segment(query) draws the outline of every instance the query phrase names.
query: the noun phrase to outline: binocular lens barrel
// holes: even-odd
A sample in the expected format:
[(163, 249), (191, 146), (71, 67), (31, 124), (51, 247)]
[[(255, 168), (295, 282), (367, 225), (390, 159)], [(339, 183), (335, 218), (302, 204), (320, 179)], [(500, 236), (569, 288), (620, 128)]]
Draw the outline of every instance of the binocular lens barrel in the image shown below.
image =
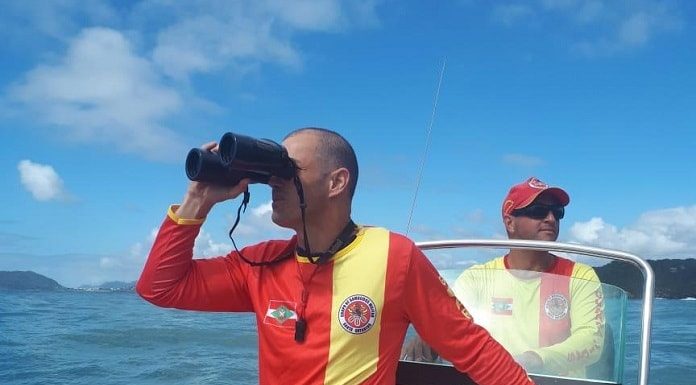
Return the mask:
[(217, 154), (197, 148), (193, 148), (188, 153), (185, 167), (187, 176), (190, 180), (195, 181), (217, 184), (227, 186), (233, 186), (239, 183), (243, 178), (250, 178), (252, 183), (260, 183), (267, 184), (271, 176), (248, 171), (234, 170), (229, 168), (225, 165)]
[(234, 169), (254, 171), (263, 174), (267, 174), (287, 179), (292, 178), (295, 174), (295, 170), (294, 165), (290, 159), (285, 148), (279, 144), (266, 139), (257, 139), (246, 136), (227, 132), (220, 141), (219, 148), (221, 160), (230, 167)]
[(190, 180), (228, 186), (237, 185), (243, 178), (250, 178), (252, 183), (259, 183), (268, 184), (271, 176), (275, 176), (286, 179), (292, 178), (295, 174), (295, 164), (289, 157), (284, 147), (270, 140), (253, 138), (229, 132), (223, 135), (219, 145), (219, 154), (197, 148), (191, 149), (187, 155), (185, 167), (187, 176)]
[(217, 180), (223, 179), (227, 173), (227, 169), (226, 169), (217, 155), (211, 152), (197, 148), (193, 148), (189, 152), (186, 159), (185, 167), (188, 178), (195, 181), (210, 182)]

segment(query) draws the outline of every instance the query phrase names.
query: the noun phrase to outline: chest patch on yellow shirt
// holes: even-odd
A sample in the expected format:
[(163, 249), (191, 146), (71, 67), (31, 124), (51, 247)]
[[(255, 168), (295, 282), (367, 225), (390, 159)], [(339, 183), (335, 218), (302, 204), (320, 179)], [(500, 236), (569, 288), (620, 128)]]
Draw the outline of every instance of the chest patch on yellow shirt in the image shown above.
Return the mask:
[(493, 314), (502, 315), (512, 315), (513, 309), (513, 298), (503, 298), (491, 297), (491, 310)]
[(338, 316), (339, 322), (343, 329), (352, 334), (362, 334), (370, 330), (375, 323), (377, 315), (377, 309), (373, 300), (366, 296), (361, 294), (356, 294), (350, 296), (344, 300), (339, 308)]
[(568, 313), (569, 305), (568, 299), (562, 294), (558, 293), (555, 293), (548, 296), (544, 304), (544, 311), (547, 317), (553, 320), (558, 320), (562, 319), (566, 317)]

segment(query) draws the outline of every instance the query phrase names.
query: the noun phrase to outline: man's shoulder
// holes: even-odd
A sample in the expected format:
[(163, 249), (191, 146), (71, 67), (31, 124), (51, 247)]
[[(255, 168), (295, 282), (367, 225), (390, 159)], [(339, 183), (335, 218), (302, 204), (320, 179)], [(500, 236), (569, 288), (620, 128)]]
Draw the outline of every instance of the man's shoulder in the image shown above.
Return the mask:
[(583, 271), (594, 271), (594, 268), (591, 266), (587, 264), (579, 262), (575, 262), (575, 268), (580, 270)]
[(292, 238), (283, 240), (268, 240), (244, 247), (241, 251), (244, 254), (248, 253), (260, 257), (266, 257), (264, 256), (272, 257), (288, 251), (295, 248), (296, 242), (296, 238), (294, 235)]
[(387, 234), (390, 239), (401, 244), (410, 244), (415, 246), (415, 241), (410, 238), (406, 235), (383, 227), (378, 226), (366, 225), (360, 225), (360, 231), (364, 233), (380, 233)]
[(564, 257), (560, 256), (554, 254), (554, 255), (558, 262), (556, 263), (560, 262), (573, 265), (574, 272), (577, 271), (577, 272), (594, 271), (593, 267), (584, 263), (575, 261)]
[(556, 257), (562, 259), (571, 263), (573, 263), (572, 274), (571, 272), (571, 277), (575, 279), (579, 279), (591, 281), (597, 281), (599, 280), (594, 268), (587, 264), (579, 262), (572, 261), (562, 257)]
[(501, 256), (487, 261), (483, 263), (473, 265), (463, 270), (457, 279), (457, 281), (463, 280), (484, 279), (489, 279), (492, 277), (498, 276), (498, 271), (504, 271), (505, 269), (504, 257)]
[(493, 259), (487, 261), (481, 264), (476, 264), (468, 268), (467, 270), (475, 270), (479, 269), (484, 270), (504, 270), (505, 268), (504, 256), (500, 256)]

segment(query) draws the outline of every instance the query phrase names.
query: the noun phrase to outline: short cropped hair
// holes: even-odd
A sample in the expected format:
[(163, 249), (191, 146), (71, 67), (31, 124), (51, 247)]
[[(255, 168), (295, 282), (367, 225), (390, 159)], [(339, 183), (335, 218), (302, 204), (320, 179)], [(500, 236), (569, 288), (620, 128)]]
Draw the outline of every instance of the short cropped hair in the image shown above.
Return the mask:
[(344, 167), (348, 170), (350, 175), (348, 189), (349, 187), (349, 197), (353, 197), (356, 189), (359, 171), (358, 167), (357, 158), (353, 148), (347, 140), (343, 136), (336, 132), (328, 129), (315, 127), (304, 127), (291, 132), (284, 138), (286, 139), (297, 134), (307, 131), (311, 131), (317, 133), (320, 138), (319, 158), (325, 162), (325, 164), (333, 169)]

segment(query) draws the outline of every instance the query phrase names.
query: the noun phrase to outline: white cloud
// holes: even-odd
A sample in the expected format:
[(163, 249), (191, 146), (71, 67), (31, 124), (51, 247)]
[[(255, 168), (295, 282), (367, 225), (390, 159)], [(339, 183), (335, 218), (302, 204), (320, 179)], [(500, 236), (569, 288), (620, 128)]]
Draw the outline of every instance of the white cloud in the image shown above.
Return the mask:
[(153, 53), (153, 60), (162, 70), (166, 74), (177, 79), (184, 79), (196, 72), (212, 72), (229, 66), (241, 73), (261, 62), (279, 63), (292, 68), (299, 68), (301, 62), (299, 53), (293, 48), (289, 41), (273, 34), (271, 22), (258, 21), (235, 17), (231, 20), (221, 20), (210, 15), (203, 15), (195, 18), (186, 19), (166, 29), (159, 34), (158, 44)]
[(587, 4), (594, 3), (602, 3), (602, 1), (594, 0), (541, 0), (540, 4), (542, 8), (550, 10), (561, 10), (568, 11), (575, 10), (579, 8), (583, 8), (587, 6)]
[(143, 266), (143, 260), (135, 258), (130, 259), (126, 256), (118, 254), (109, 255), (83, 254), (72, 253), (44, 255), (0, 252), (0, 270), (30, 270), (46, 276), (67, 287), (77, 287), (83, 285), (94, 285), (103, 283), (107, 281), (123, 281), (127, 282), (136, 280)]
[(682, 17), (679, 10), (670, 3), (656, 0), (620, 1), (586, 0), (540, 0), (534, 3), (513, 3), (494, 6), (492, 13), (493, 20), (506, 26), (519, 25), (542, 25), (561, 22), (564, 28), (556, 28), (556, 33), (561, 37), (566, 33), (573, 51), (587, 56), (608, 55), (640, 48), (656, 38), (659, 34), (681, 29), (683, 24)]
[(117, 24), (119, 17), (118, 13), (107, 1), (97, 0), (92, 0), (84, 2), (46, 0), (48, 1), (16, 1), (3, 3), (3, 11), (0, 17), (0, 23), (3, 27), (0, 31), (0, 36), (6, 36), (25, 43), (27, 35), (35, 36), (45, 36), (62, 41), (67, 39), (81, 29), (81, 25), (103, 25)]
[[(376, 24), (376, 0), (361, 0), (345, 2), (338, 0), (239, 0), (235, 1), (205, 0), (191, 2), (143, 1), (115, 10), (108, 2), (95, 0), (86, 5), (62, 1), (5, 7), (6, 14), (0, 17), (0, 25), (10, 24), (12, 31), (0, 34), (14, 42), (13, 36), (27, 36), (26, 28), (31, 28), (29, 35), (38, 40), (48, 38), (56, 49), (68, 48), (64, 54), (53, 52), (41, 54), (42, 58), (54, 58), (52, 62), (35, 67), (8, 90), (9, 101), (18, 103), (18, 109), (13, 106), (7, 110), (26, 110), (29, 116), (60, 130), (57, 136), (80, 143), (97, 143), (153, 159), (179, 160), (186, 149), (166, 121), (183, 112), (182, 94), (187, 96), (187, 108), (209, 109), (214, 103), (198, 99), (188, 80), (194, 74), (224, 71), (226, 77), (241, 77), (265, 64), (274, 64), (291, 69), (302, 68), (302, 55), (294, 40), (299, 32), (338, 32), (350, 27)], [(111, 26), (80, 29), (84, 25)]]
[[(286, 239), (293, 235), (291, 230), (280, 228), (271, 221), (272, 206), (270, 201), (250, 209), (243, 215), (240, 223), (234, 233), (235, 241), (240, 248), (269, 239)], [(205, 258), (225, 255), (233, 251), (233, 246), (226, 236), (223, 242), (215, 238), (211, 233), (202, 228), (194, 243), (194, 258)], [(134, 260), (144, 262), (151, 249), (158, 232), (160, 228), (153, 228), (145, 240), (135, 243), (131, 248), (130, 254), (125, 258), (129, 261)], [(228, 217), (230, 225), (234, 222), (234, 217)]]
[(499, 256), (503, 255), (507, 252), (503, 250), (473, 247), (475, 248), (441, 249), (425, 251), (425, 255), (438, 270), (440, 274), (446, 277), (455, 278), (464, 270), (472, 265), (476, 264), (483, 263)]
[(603, 36), (592, 39), (585, 39), (576, 43), (573, 47), (576, 51), (589, 56), (605, 55), (622, 52), (641, 47), (649, 43), (656, 36), (662, 33), (681, 29), (683, 23), (680, 17), (674, 12), (664, 7), (657, 5), (629, 11), (613, 20), (611, 32)]
[(596, 217), (586, 222), (578, 222), (572, 225), (570, 229), (571, 242), (575, 242), (626, 251), (644, 257), (657, 258), (696, 257), (696, 206), (665, 209), (647, 212), (640, 216), (636, 222), (624, 228), (620, 228), (606, 222), (601, 218)]
[(638, 46), (647, 42), (653, 32), (653, 30), (660, 21), (660, 20), (644, 12), (639, 12), (629, 16), (628, 18), (623, 21), (619, 27), (618, 34), (619, 41), (626, 46)]
[(483, 209), (475, 209), (467, 214), (466, 217), (466, 222), (478, 225), (485, 223), (487, 220), (486, 214)]
[[(316, 32), (338, 31), (350, 25), (372, 24), (375, 20), (375, 1), (342, 2), (338, 0), (264, 0), (227, 2), (222, 4), (217, 1), (201, 1), (194, 5), (179, 3), (175, 13), (176, 21), (159, 32), (152, 58), (164, 73), (176, 79), (185, 80), (193, 74), (210, 72), (229, 68), (239, 75), (254, 69), (261, 63), (273, 63), (292, 69), (299, 69), (302, 65), (301, 53), (292, 42), (294, 34), (301, 31)], [(158, 7), (151, 4), (150, 13)]]
[[(129, 252), (122, 255), (101, 256), (98, 261), (98, 266), (91, 266), (89, 275), (91, 284), (112, 280), (123, 280), (128, 281), (137, 279), (152, 247), (160, 228), (153, 228), (145, 239), (132, 245)], [(194, 258), (207, 258), (227, 255), (234, 249), (230, 241), (221, 241), (214, 239), (214, 236), (203, 228), (199, 233), (194, 242), (193, 254)], [(266, 218), (270, 221), (270, 212), (266, 213), (265, 205), (270, 207), (270, 203), (262, 205), (251, 210), (252, 215), (248, 217), (252, 223), (260, 223), (265, 222)], [(240, 248), (261, 240), (270, 239), (269, 233), (259, 230), (252, 235), (258, 236), (267, 235), (251, 243), (249, 235), (234, 238)], [(76, 278), (63, 278), (68, 281), (74, 282)]]
[(269, 201), (265, 203), (252, 209), (251, 212), (254, 217), (267, 217), (269, 220), (272, 213), (272, 201)]
[[(109, 281), (123, 281), (128, 282), (136, 280), (139, 276), (160, 228), (153, 228), (143, 239), (133, 244), (127, 252), (103, 255), (87, 254), (40, 255), (30, 254), (10, 253), (6, 250), (0, 250), (0, 270), (31, 270), (56, 280), (61, 284), (68, 287), (77, 287), (83, 285), (96, 285)], [(291, 233), (289, 230), (280, 228), (270, 222), (270, 202), (248, 210), (249, 215), (242, 218), (242, 223), (252, 228), (246, 236), (234, 237), (240, 248), (260, 241), (274, 238), (287, 239)], [(234, 249), (229, 240), (221, 241), (214, 239), (213, 235), (203, 229), (195, 239), (193, 254), (195, 258), (205, 258), (226, 255)], [(0, 240), (16, 236), (0, 233)], [(25, 237), (27, 242), (32, 240)]]
[(511, 26), (520, 22), (526, 19), (529, 19), (533, 17), (535, 13), (534, 9), (530, 6), (521, 4), (501, 4), (494, 7), (492, 16), (494, 21), (507, 26)]
[(406, 235), (410, 238), (416, 241), (428, 241), (441, 239), (446, 238), (445, 234), (441, 231), (434, 227), (421, 223), (412, 223), (410, 230)]
[[(127, 252), (103, 255), (87, 254), (43, 255), (9, 253), (5, 250), (0, 250), (0, 270), (32, 270), (56, 280), (61, 284), (68, 287), (77, 287), (81, 285), (96, 285), (108, 281), (133, 281), (138, 279), (158, 232), (160, 228), (153, 228), (142, 240), (134, 243)], [(269, 202), (249, 210), (251, 214), (243, 218), (243, 222), (254, 229), (251, 235), (235, 237), (239, 247), (250, 245), (259, 241), (275, 238), (280, 239), (288, 239), (291, 231), (279, 228), (270, 222)], [(196, 258), (205, 258), (226, 255), (234, 249), (230, 241), (218, 241), (207, 231), (201, 230), (194, 243), (194, 249), (193, 253)], [(0, 233), (0, 240), (4, 235)]]
[[(287, 239), (293, 235), (292, 230), (277, 226), (271, 219), (272, 213), (272, 201), (268, 201), (248, 211), (251, 215), (242, 214), (239, 224), (233, 235), (238, 245), (245, 244), (252, 244), (263, 240), (272, 239)], [(233, 215), (229, 215), (228, 218), (230, 225), (233, 224), (236, 217), (236, 213)]]
[(194, 244), (194, 256), (197, 258), (205, 258), (219, 256), (228, 254), (233, 248), (232, 243), (216, 242), (210, 234), (202, 230), (197, 237)]
[(21, 160), (17, 167), (19, 171), (21, 183), (32, 195), (35, 199), (39, 201), (62, 200), (68, 197), (62, 180), (52, 166), (34, 163), (29, 160)]
[(146, 257), (150, 250), (159, 231), (159, 228), (152, 228), (147, 238), (143, 241), (138, 242), (131, 246), (129, 254), (129, 258), (133, 259), (137, 259), (145, 261)]
[(574, 17), (576, 21), (581, 24), (591, 23), (599, 19), (606, 13), (605, 4), (603, 1), (595, 0), (588, 0), (590, 1), (585, 1), (578, 7), (574, 11)]
[(340, 1), (332, 0), (297, 0), (293, 1), (281, 0), (266, 0), (260, 3), (265, 3), (269, 13), (275, 15), (289, 25), (304, 30), (315, 30), (319, 31), (335, 29), (344, 22)]
[(64, 58), (56, 65), (41, 65), (30, 71), (23, 82), (15, 86), (11, 91), (12, 98), (25, 104), (30, 110), (38, 112), (50, 124), (60, 128), (69, 139), (80, 142), (95, 142), (115, 146), (123, 151), (140, 153), (147, 157), (162, 159), (183, 153), (176, 137), (170, 130), (159, 124), (160, 120), (177, 111), (182, 102), (176, 92), (160, 83), (149, 62), (135, 55), (127, 39), (117, 31), (101, 28), (94, 28), (85, 30), (72, 41)]
[(530, 167), (535, 167), (543, 165), (544, 163), (543, 159), (539, 158), (539, 157), (521, 154), (505, 154), (502, 159), (503, 163), (515, 166)]
[(111, 269), (115, 267), (120, 267), (121, 265), (120, 261), (118, 259), (111, 257), (101, 257), (100, 260), (99, 266), (103, 269)]

